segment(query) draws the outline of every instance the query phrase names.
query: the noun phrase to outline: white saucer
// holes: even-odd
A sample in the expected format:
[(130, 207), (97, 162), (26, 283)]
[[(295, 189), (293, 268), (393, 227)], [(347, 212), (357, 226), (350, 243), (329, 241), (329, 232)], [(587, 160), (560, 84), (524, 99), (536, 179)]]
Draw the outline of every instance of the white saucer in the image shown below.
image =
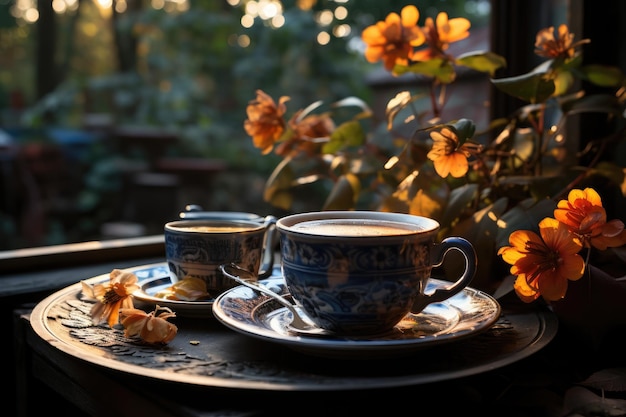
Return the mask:
[[(476, 289), (466, 288), (460, 293), (443, 302), (430, 304), (418, 315), (408, 315), (390, 332), (377, 336), (358, 338), (339, 337), (332, 335), (309, 335), (293, 333), (289, 326), (291, 314), (287, 309), (269, 297), (259, 294), (244, 286), (238, 286), (223, 293), (215, 299), (212, 307), (214, 316), (228, 327), (240, 333), (260, 339), (281, 344), (302, 352), (318, 356), (348, 358), (379, 357), (410, 353), (416, 350), (456, 341), (475, 335), (490, 328), (499, 318), (501, 311), (500, 305), (493, 297)], [(258, 282), (281, 294), (289, 296), (282, 277), (273, 276)], [(431, 292), (435, 287), (450, 284), (443, 281), (430, 279), (426, 292)]]
[(155, 296), (158, 292), (170, 287), (173, 283), (170, 277), (170, 272), (167, 263), (161, 263), (134, 268), (127, 269), (134, 273), (138, 278), (138, 284), (141, 288), (132, 295), (134, 300), (139, 304), (153, 306), (157, 305), (170, 308), (179, 316), (184, 317), (205, 318), (209, 318), (213, 317), (212, 310), (213, 299), (198, 301), (190, 301), (170, 300)]

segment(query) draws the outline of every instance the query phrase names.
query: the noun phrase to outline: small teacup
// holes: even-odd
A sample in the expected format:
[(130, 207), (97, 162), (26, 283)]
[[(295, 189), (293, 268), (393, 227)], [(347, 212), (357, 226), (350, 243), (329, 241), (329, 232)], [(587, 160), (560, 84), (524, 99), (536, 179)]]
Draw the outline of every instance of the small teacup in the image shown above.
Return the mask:
[(173, 283), (188, 277), (196, 277), (205, 280), (208, 294), (215, 296), (222, 292), (235, 286), (236, 282), (224, 276), (219, 269), (220, 264), (233, 263), (256, 274), (262, 278), (271, 275), (274, 263), (274, 250), (276, 239), (276, 216), (267, 216), (259, 221), (228, 219), (198, 220), (181, 220), (165, 223), (164, 230), (166, 259)]
[[(337, 334), (352, 335), (373, 335), (389, 331), (409, 313), (419, 313), (429, 304), (446, 300), (467, 287), (475, 275), (477, 261), (473, 245), (461, 237), (448, 237), (440, 243), (435, 243), (439, 226), (438, 222), (429, 218), (406, 214), (368, 211), (326, 211), (290, 215), (277, 220), (282, 257), (281, 266), (287, 288), (296, 302), (316, 325)], [(465, 261), (465, 268), (457, 281), (444, 288), (438, 288), (431, 293), (425, 292), (433, 267), (442, 265), (445, 255), (450, 250), (460, 251)]]

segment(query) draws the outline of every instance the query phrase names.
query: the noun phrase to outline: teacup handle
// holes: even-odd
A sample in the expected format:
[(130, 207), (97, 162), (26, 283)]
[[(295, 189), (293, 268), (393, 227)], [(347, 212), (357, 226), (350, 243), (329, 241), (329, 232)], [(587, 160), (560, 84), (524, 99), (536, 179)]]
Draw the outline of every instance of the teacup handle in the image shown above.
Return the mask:
[(274, 249), (276, 245), (278, 236), (276, 227), (277, 217), (269, 215), (264, 218), (263, 224), (266, 230), (263, 245), (261, 262), (259, 271), (258, 272), (258, 278), (261, 279), (269, 277), (273, 271), (275, 254)]
[(410, 312), (416, 314), (422, 311), (428, 305), (435, 302), (441, 302), (457, 294), (470, 284), (476, 272), (477, 257), (474, 249), (471, 243), (464, 238), (456, 237), (449, 237), (442, 240), (441, 244), (433, 246), (433, 259), (432, 266), (435, 267), (441, 266), (446, 255), (451, 250), (455, 250), (460, 252), (463, 256), (465, 260), (465, 268), (463, 273), (458, 280), (448, 287), (436, 289), (432, 294), (424, 294), (416, 300)]

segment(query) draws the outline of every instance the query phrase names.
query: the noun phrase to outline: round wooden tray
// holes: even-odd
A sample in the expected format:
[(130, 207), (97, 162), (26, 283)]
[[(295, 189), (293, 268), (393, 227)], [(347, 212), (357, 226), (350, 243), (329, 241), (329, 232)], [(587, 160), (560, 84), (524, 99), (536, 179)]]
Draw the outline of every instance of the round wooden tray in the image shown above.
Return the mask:
[[(491, 328), (472, 337), (421, 351), (413, 357), (354, 360), (315, 357), (271, 342), (260, 340), (232, 331), (212, 317), (180, 317), (170, 320), (177, 325), (179, 330), (175, 339), (166, 346), (157, 346), (145, 344), (138, 340), (124, 337), (122, 328), (111, 329), (107, 326), (94, 326), (89, 315), (92, 301), (83, 299), (79, 282), (44, 298), (31, 312), (31, 325), (38, 336), (57, 349), (84, 361), (106, 368), (143, 377), (194, 386), (269, 391), (328, 391), (399, 387), (431, 383), (483, 373), (518, 361), (531, 355), (547, 345), (556, 336), (558, 321), (554, 314), (547, 310), (521, 309), (515, 311), (503, 306), (501, 316)], [(128, 268), (149, 277), (151, 270), (162, 271), (164, 263)], [(108, 281), (108, 273), (86, 280), (91, 283)]]

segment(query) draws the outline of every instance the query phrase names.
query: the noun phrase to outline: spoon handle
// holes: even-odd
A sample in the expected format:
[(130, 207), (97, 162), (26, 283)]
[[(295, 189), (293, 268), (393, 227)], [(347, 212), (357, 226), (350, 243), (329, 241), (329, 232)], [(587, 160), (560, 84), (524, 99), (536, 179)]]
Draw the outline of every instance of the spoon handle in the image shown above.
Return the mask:
[[(287, 330), (308, 335), (327, 335), (328, 331), (317, 327), (310, 323), (306, 322), (293, 304), (281, 295), (267, 288), (260, 285), (251, 272), (244, 269), (233, 263), (221, 265), (219, 267), (223, 275), (253, 290), (271, 297), (284, 306), (291, 312), (291, 320)], [(244, 278), (240, 275), (246, 275), (249, 278)]]
[(254, 278), (243, 278), (240, 274), (244, 274), (251, 275), (251, 273), (235, 264), (230, 264), (220, 265), (221, 272), (227, 277), (247, 287), (271, 297), (289, 309), (293, 314), (298, 315), (293, 304), (281, 295), (258, 284)]

